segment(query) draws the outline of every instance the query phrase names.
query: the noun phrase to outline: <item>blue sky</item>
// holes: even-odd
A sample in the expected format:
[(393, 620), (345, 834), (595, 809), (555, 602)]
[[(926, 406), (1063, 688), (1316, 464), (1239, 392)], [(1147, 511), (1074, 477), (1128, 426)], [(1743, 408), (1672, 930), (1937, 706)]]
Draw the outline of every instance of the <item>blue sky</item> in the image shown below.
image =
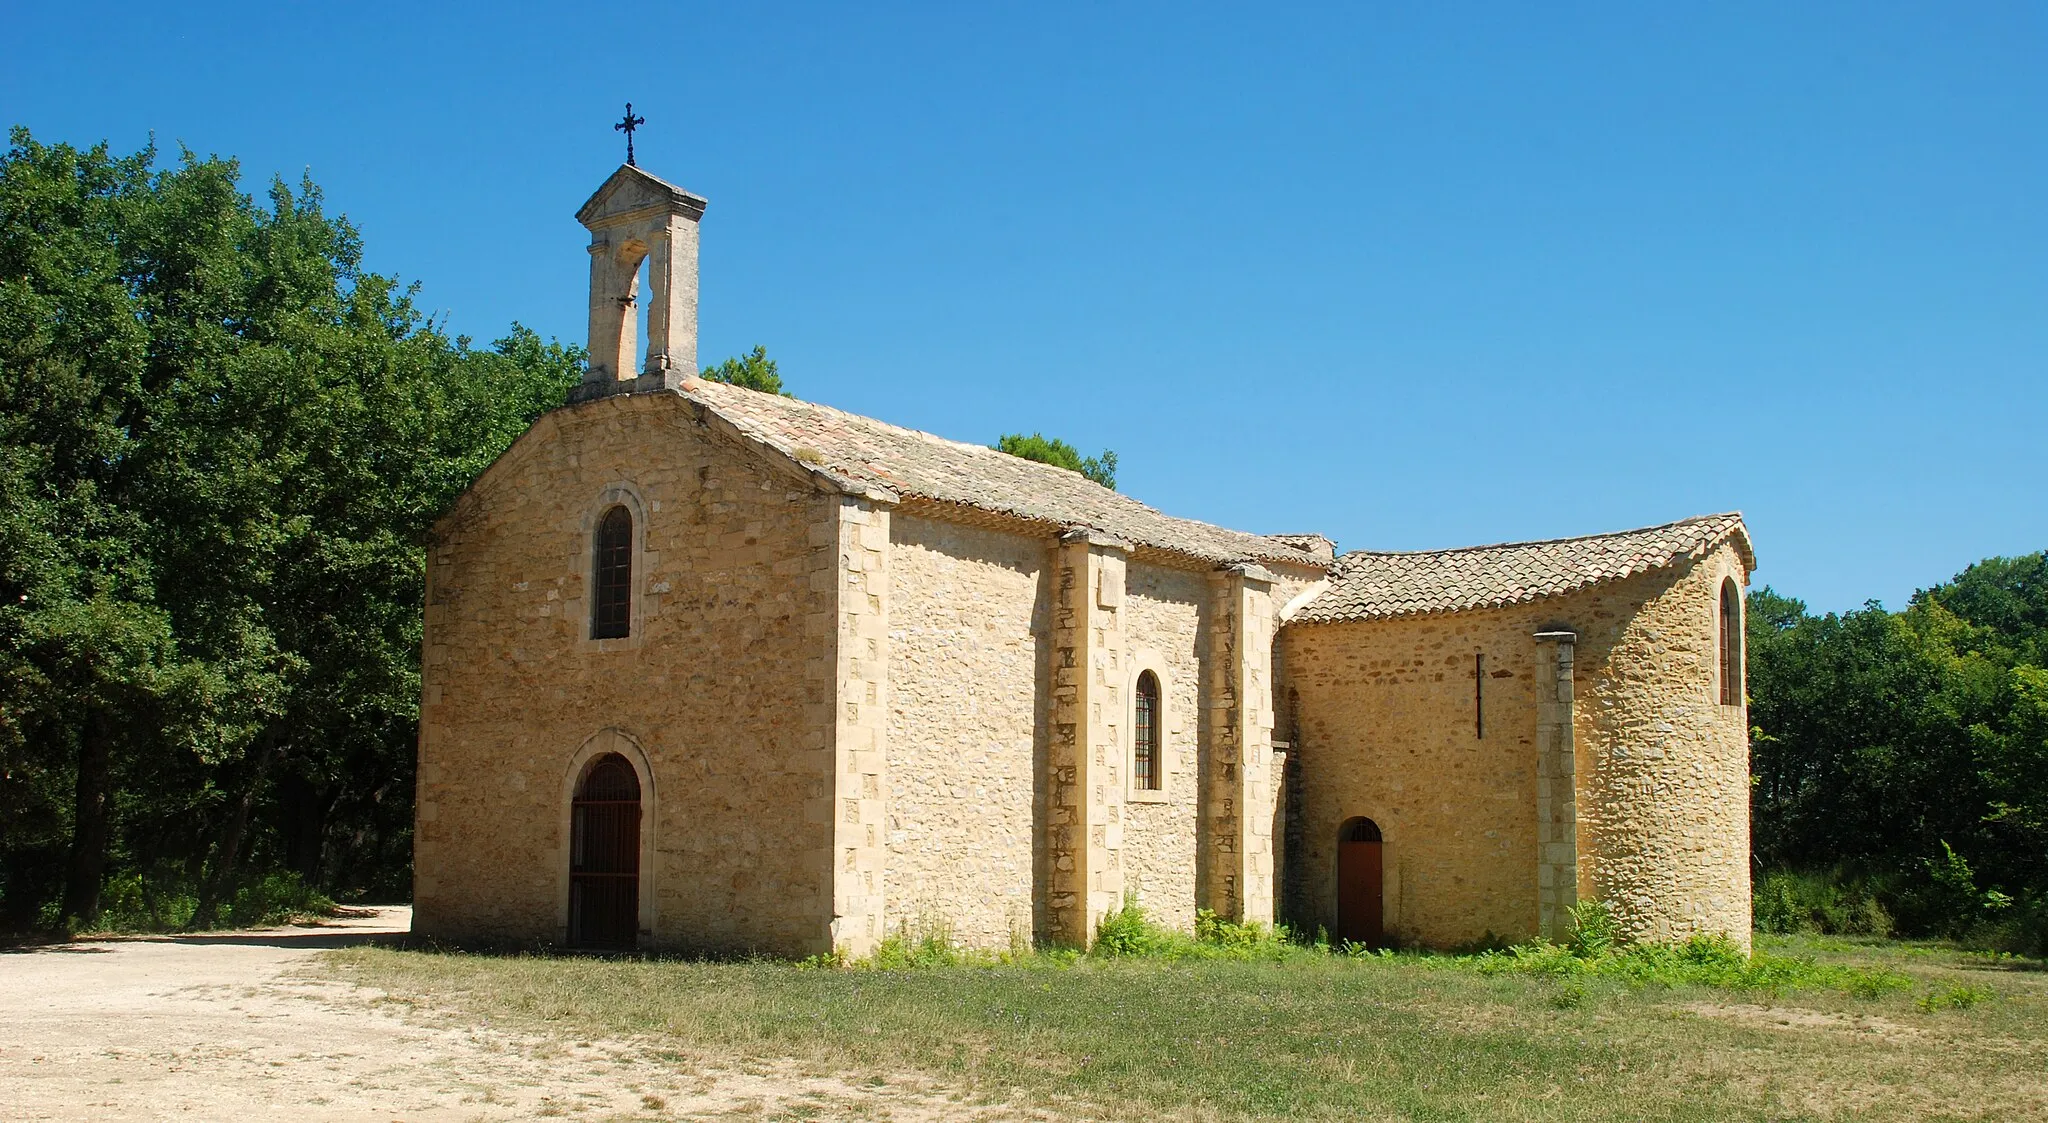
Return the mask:
[(493, 339), (513, 320), (580, 342), (587, 268), (574, 210), (623, 155), (612, 124), (629, 98), (642, 115), (641, 165), (712, 200), (703, 232), (702, 356), (708, 361), (764, 343), (799, 396), (967, 440), (1032, 429), (1121, 454), (1121, 489), (1173, 513), (1265, 532), (1323, 531), (1346, 548), (1408, 549), (1599, 532), (1739, 507), (1751, 522), (1766, 582), (1823, 610), (1904, 598), (1982, 556), (2048, 548), (2048, 5), (1399, 5), (490, 5), (336, 6), (32, 5), (8, 4), (9, 64), (0, 71), (0, 117), (51, 139), (238, 155), (252, 188), (308, 170), (365, 234), (372, 268), (423, 282), (422, 301), (458, 331)]

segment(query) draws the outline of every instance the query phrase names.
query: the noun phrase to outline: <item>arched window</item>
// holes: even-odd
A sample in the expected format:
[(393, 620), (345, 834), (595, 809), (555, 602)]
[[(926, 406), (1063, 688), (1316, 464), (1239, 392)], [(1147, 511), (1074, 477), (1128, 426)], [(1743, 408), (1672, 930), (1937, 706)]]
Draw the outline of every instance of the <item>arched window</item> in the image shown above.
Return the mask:
[(592, 604), (592, 639), (624, 638), (629, 635), (631, 620), (632, 552), (633, 525), (631, 513), (623, 506), (614, 506), (605, 512), (599, 523), (595, 538), (594, 585)]
[(1720, 702), (1724, 705), (1741, 705), (1743, 700), (1743, 672), (1741, 655), (1743, 644), (1741, 596), (1733, 579), (1724, 579), (1720, 595), (1719, 658), (1720, 686)]
[(1157, 791), (1163, 788), (1163, 763), (1161, 729), (1161, 704), (1159, 679), (1151, 670), (1141, 672), (1137, 682), (1135, 696), (1133, 782), (1137, 789)]

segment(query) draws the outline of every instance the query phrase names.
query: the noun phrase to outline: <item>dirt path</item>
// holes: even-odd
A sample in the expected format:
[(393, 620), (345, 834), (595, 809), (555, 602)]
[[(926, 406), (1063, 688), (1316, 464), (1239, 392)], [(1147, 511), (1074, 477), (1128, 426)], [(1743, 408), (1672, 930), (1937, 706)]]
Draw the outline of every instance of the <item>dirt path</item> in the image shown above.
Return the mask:
[(947, 1091), (910, 1079), (877, 1084), (806, 1072), (784, 1062), (681, 1057), (632, 1042), (558, 1040), (399, 1014), (375, 991), (311, 977), (302, 970), (318, 951), (405, 933), (410, 909), (386, 908), (316, 927), (95, 941), (0, 953), (0, 1120), (367, 1120), (416, 1122), (567, 1117), (585, 1119), (851, 1118), (904, 1120), (1041, 1118), (1036, 1114), (969, 1106)]

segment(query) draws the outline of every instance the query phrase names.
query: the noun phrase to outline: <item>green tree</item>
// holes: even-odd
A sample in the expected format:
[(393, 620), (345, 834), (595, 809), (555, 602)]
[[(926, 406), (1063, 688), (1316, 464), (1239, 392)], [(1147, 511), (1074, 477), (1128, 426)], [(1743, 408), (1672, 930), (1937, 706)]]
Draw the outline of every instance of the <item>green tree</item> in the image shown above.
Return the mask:
[(1115, 474), (1118, 461), (1115, 451), (1105, 449), (1099, 456), (1083, 458), (1075, 447), (1057, 438), (1048, 438), (1039, 433), (1028, 435), (1016, 434), (1002, 435), (994, 447), (1009, 454), (1073, 471), (1107, 488), (1115, 489)]
[(1885, 885), (1886, 905), (1911, 928), (1934, 933), (1963, 931), (1996, 920), (1988, 911), (1957, 915), (1963, 901), (1985, 910), (2014, 893), (2044, 928), (2031, 939), (2048, 940), (2048, 674), (2039, 663), (2048, 643), (2048, 553), (1981, 561), (1947, 583), (1917, 592), (1905, 609), (1894, 613), (1873, 602), (1851, 613), (1814, 616), (1799, 602), (1762, 588), (1749, 595), (1748, 631), (1752, 738), (1754, 845), (1766, 867), (1834, 868)]
[(752, 351), (744, 355), (728, 358), (718, 365), (704, 368), (700, 375), (705, 379), (736, 385), (765, 393), (792, 396), (783, 386), (775, 360), (768, 358), (764, 347), (757, 345)]
[(413, 308), (408, 290), (361, 268), (361, 242), (346, 221), (328, 216), (316, 185), (273, 183), (261, 202), (240, 192), (235, 162), (186, 152), (162, 169), (152, 148), (131, 156), (40, 143), (18, 128), (0, 165), (0, 898), (15, 925), (39, 916), (92, 924), (110, 869), (190, 895), (196, 923), (208, 923), (248, 878), (288, 868), (331, 888), (402, 892), (407, 881), (423, 544), (432, 520), (473, 477), (580, 378), (582, 355), (518, 326), (488, 350), (445, 336)]

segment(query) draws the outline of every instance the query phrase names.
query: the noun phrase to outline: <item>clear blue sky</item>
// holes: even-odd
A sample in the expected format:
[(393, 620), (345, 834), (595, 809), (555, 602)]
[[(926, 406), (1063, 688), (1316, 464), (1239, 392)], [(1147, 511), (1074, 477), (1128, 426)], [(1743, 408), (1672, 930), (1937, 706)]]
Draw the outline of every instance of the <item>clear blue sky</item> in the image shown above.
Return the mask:
[(372, 267), (424, 283), (423, 302), (461, 332), (492, 339), (513, 319), (580, 342), (587, 268), (574, 210), (623, 155), (611, 126), (628, 98), (644, 116), (642, 166), (712, 200), (704, 226), (701, 354), (707, 361), (764, 343), (799, 396), (967, 440), (1034, 428), (1122, 456), (1122, 489), (1173, 513), (1266, 532), (1323, 531), (1346, 548), (1421, 548), (1613, 530), (1738, 507), (1749, 517), (1767, 582), (1824, 610), (1904, 598), (1982, 556), (2048, 548), (2048, 5), (1478, 5), (818, 5), (339, 5), (334, 7), (10, 3), (0, 116), (48, 140), (177, 145), (241, 158), (251, 187), (307, 169), (365, 234)]

